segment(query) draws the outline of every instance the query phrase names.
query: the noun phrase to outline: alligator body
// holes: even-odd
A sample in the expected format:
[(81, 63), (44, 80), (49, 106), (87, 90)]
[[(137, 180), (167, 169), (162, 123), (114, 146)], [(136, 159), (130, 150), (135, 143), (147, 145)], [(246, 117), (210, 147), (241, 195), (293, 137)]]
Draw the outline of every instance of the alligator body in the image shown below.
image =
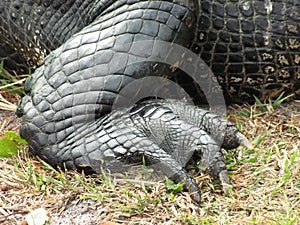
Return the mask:
[[(233, 148), (241, 144), (251, 147), (249, 141), (230, 123), (213, 113), (175, 100), (148, 100), (114, 110), (116, 100), (128, 101), (136, 96), (149, 97), (157, 96), (151, 92), (158, 89), (156, 85), (147, 80), (138, 87), (128, 88), (131, 94), (128, 99), (123, 91), (130, 85), (144, 78), (162, 77), (178, 83), (189, 95), (194, 102), (206, 98), (209, 103), (223, 95), (218, 85), (214, 85), (213, 79), (206, 83), (211, 73), (206, 68), (207, 63), (211, 67), (222, 87), (226, 101), (251, 101), (253, 94), (263, 98), (277, 94), (282, 91), (299, 93), (300, 27), (299, 23), (300, 5), (297, 1), (286, 0), (273, 2), (256, 0), (248, 1), (225, 0), (199, 1), (186, 0), (152, 1), (124, 0), (114, 1), (80, 0), (30, 1), (4, 0), (0, 7), (0, 56), (9, 70), (18, 73), (26, 72), (44, 62), (25, 83), (25, 95), (18, 107), (18, 115), (23, 116), (21, 135), (28, 141), (30, 150), (55, 167), (84, 170), (88, 173), (100, 172), (102, 168), (114, 171), (131, 162), (141, 161), (144, 156), (149, 165), (161, 170), (175, 181), (185, 180), (185, 186), (192, 194), (195, 201), (200, 202), (200, 191), (195, 180), (183, 169), (192, 157), (201, 160), (210, 175), (220, 179), (226, 193), (228, 182), (226, 165), (220, 148)], [(162, 91), (161, 97), (169, 96), (174, 97), (164, 85), (158, 85)], [(199, 66), (190, 50), (198, 54), (206, 63)], [(187, 50), (178, 56), (180, 60), (173, 56), (178, 54), (179, 46)], [(186, 72), (194, 68), (192, 77)], [(165, 43), (171, 48), (162, 47)], [(184, 67), (184, 62), (191, 66)], [(196, 83), (197, 75), (201, 75)], [(145, 91), (150, 95), (141, 94)]]

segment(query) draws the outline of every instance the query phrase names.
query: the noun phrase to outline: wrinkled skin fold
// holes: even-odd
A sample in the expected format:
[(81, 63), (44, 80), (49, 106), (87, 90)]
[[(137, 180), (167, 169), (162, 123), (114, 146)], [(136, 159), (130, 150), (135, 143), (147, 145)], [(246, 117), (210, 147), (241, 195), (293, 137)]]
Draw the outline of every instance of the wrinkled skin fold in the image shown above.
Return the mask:
[[(184, 180), (186, 188), (196, 202), (201, 203), (200, 190), (194, 178), (189, 175), (185, 169), (191, 158), (202, 162), (207, 173), (221, 181), (224, 192), (228, 192), (228, 178), (226, 165), (221, 148), (231, 149), (241, 145), (252, 148), (251, 143), (239, 132), (235, 126), (216, 114), (177, 100), (159, 99), (147, 100), (111, 111), (117, 98), (125, 97), (121, 94), (124, 88), (135, 81), (147, 77), (164, 77), (179, 84), (188, 94), (195, 103), (204, 99), (207, 94), (219, 98), (222, 93), (220, 89), (208, 83), (208, 91), (200, 92), (198, 84), (180, 69), (181, 62), (170, 65), (153, 61), (152, 55), (173, 57), (171, 53), (147, 44), (136, 45), (132, 43), (156, 43), (161, 41), (181, 46), (198, 54), (213, 71), (221, 86), (226, 100), (231, 102), (252, 101), (254, 94), (263, 99), (277, 95), (282, 92), (299, 94), (299, 71), (300, 55), (299, 24), (300, 4), (296, 1), (285, 0), (266, 5), (266, 1), (254, 0), (247, 3), (228, 1), (194, 1), (190, 0), (156, 1), (123, 0), (115, 1), (101, 0), (33, 1), (3, 0), (0, 7), (0, 57), (9, 72), (24, 73), (35, 69), (34, 74), (25, 83), (26, 95), (19, 104), (17, 113), (24, 118), (20, 133), (28, 142), (30, 151), (37, 155), (55, 167), (83, 170), (87, 173), (101, 172), (102, 167), (112, 172), (120, 169), (125, 165), (145, 158), (149, 166), (161, 171), (176, 182)], [(155, 91), (158, 87), (146, 84), (143, 90)], [(136, 95), (140, 95), (140, 87), (132, 90)], [(170, 97), (169, 90), (162, 88), (165, 96)], [(208, 73), (203, 70), (198, 73), (205, 77)]]

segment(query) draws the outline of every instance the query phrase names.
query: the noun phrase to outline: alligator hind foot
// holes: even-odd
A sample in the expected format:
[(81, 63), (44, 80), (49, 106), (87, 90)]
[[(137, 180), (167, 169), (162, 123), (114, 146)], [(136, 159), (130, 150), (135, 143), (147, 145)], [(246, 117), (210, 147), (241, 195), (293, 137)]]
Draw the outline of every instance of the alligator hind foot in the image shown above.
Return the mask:
[[(134, 160), (140, 160), (143, 156), (148, 166), (161, 171), (168, 177), (176, 182), (185, 181), (184, 188), (190, 192), (193, 199), (196, 203), (201, 203), (201, 194), (197, 183), (194, 178), (189, 175), (185, 168), (192, 158), (202, 163), (207, 173), (214, 178), (219, 179), (224, 191), (227, 195), (229, 183), (226, 164), (221, 150), (221, 146), (225, 148), (233, 148), (241, 144), (252, 147), (250, 142), (241, 134), (233, 124), (229, 123), (224, 119), (208, 111), (173, 100), (157, 100), (144, 102), (137, 105), (122, 112), (118, 111), (112, 113), (105, 118), (105, 124), (102, 128), (102, 133), (106, 133), (107, 137), (99, 137), (98, 141), (109, 140), (115, 140), (115, 146), (111, 150), (116, 163), (121, 162), (128, 163)], [(119, 165), (115, 164), (109, 168), (120, 167)], [(101, 148), (106, 144), (102, 143)]]

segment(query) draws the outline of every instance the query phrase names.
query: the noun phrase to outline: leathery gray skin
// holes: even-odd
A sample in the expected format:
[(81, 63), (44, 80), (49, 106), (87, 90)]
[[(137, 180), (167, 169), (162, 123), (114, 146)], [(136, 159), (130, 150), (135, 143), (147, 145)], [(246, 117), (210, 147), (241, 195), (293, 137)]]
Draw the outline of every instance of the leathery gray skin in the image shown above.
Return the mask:
[[(200, 190), (195, 180), (184, 169), (192, 157), (201, 161), (211, 176), (220, 179), (224, 192), (228, 192), (228, 178), (226, 164), (220, 147), (228, 149), (234, 148), (241, 144), (252, 149), (251, 143), (240, 133), (234, 125), (211, 112), (174, 100), (151, 100), (138, 103), (133, 106), (111, 112), (112, 106), (122, 88), (131, 82), (144, 76), (166, 74), (170, 73), (169, 67), (161, 66), (159, 73), (155, 63), (145, 63), (141, 66), (132, 66), (126, 67), (126, 63), (138, 57), (147, 61), (148, 53), (141, 50), (140, 55), (131, 55), (127, 43), (135, 41), (151, 41), (160, 40), (178, 44), (190, 49), (196, 35), (199, 11), (198, 2), (190, 0), (158, 1), (88, 1), (82, 13), (89, 12), (98, 13), (85, 21), (70, 21), (73, 29), (63, 28), (67, 35), (58, 36), (57, 40), (44, 39), (52, 30), (41, 26), (40, 20), (32, 24), (32, 32), (41, 31), (41, 36), (28, 35), (17, 49), (25, 51), (31, 47), (28, 43), (36, 44), (37, 39), (42, 48), (34, 53), (37, 60), (52, 49), (56, 49), (46, 57), (43, 65), (37, 69), (31, 77), (27, 79), (25, 86), (26, 95), (18, 105), (18, 115), (24, 117), (20, 133), (28, 142), (30, 151), (37, 155), (55, 167), (83, 170), (87, 173), (101, 172), (102, 168), (114, 172), (133, 162), (140, 162), (144, 156), (148, 165), (160, 170), (167, 176), (178, 182), (185, 179), (185, 188), (189, 191), (196, 202), (201, 203)], [(29, 15), (39, 12), (35, 7), (39, 2), (26, 1), (3, 1), (0, 17), (2, 22), (0, 28), (7, 46), (15, 42), (8, 37), (15, 32), (5, 34), (3, 20), (11, 15), (8, 9), (13, 3), (21, 5), (14, 8), (17, 22), (22, 21), (18, 16), (18, 8), (22, 8), (24, 2)], [(13, 26), (16, 22), (6, 25), (23, 33), (26, 26), (26, 17), (23, 26)], [(26, 61), (31, 52), (26, 52), (20, 61), (21, 66)], [(49, 2), (40, 5), (41, 9), (47, 9)], [(72, 5), (82, 1), (64, 1)], [(8, 50), (14, 55), (14, 47)], [(122, 68), (115, 72), (115, 66)], [(59, 5), (63, 1), (54, 1)]]

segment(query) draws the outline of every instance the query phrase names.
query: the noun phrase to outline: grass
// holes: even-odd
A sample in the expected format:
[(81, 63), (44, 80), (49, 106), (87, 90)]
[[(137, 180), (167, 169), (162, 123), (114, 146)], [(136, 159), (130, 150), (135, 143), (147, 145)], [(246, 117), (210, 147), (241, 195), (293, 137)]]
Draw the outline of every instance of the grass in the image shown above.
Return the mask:
[(0, 109), (12, 111), (16, 111), (16, 105), (11, 102), (18, 102), (20, 99), (20, 95), (21, 97), (24, 93), (23, 88), (23, 83), (28, 75), (24, 75), (20, 76), (10, 74), (10, 73), (3, 68), (3, 62), (1, 62), (0, 65)]
[[(286, 225), (300, 224), (300, 114), (299, 110), (300, 102), (295, 100), (287, 104), (279, 103), (258, 104), (251, 106), (232, 106), (230, 114), (236, 121), (238, 127), (253, 143), (255, 147), (252, 151), (242, 147), (229, 151), (224, 151), (227, 160), (232, 188), (230, 196), (223, 195), (218, 181), (211, 179), (208, 175), (198, 172), (191, 168), (190, 173), (194, 176), (201, 187), (204, 204), (200, 207), (193, 202), (188, 193), (180, 191), (182, 187), (152, 173), (143, 166), (125, 175), (112, 175), (105, 173), (88, 177), (73, 171), (62, 172), (55, 170), (46, 163), (35, 157), (29, 155), (26, 145), (22, 146), (22, 150), (11, 158), (0, 159), (0, 224), (21, 224), (25, 219), (25, 215), (36, 209), (45, 208), (50, 219), (48, 224), (98, 224), (104, 221), (110, 221), (120, 224), (278, 224)], [(1, 133), (8, 130), (17, 131), (18, 123), (16, 118), (10, 114), (2, 113), (0, 123)], [(9, 101), (17, 99), (10, 97)]]

